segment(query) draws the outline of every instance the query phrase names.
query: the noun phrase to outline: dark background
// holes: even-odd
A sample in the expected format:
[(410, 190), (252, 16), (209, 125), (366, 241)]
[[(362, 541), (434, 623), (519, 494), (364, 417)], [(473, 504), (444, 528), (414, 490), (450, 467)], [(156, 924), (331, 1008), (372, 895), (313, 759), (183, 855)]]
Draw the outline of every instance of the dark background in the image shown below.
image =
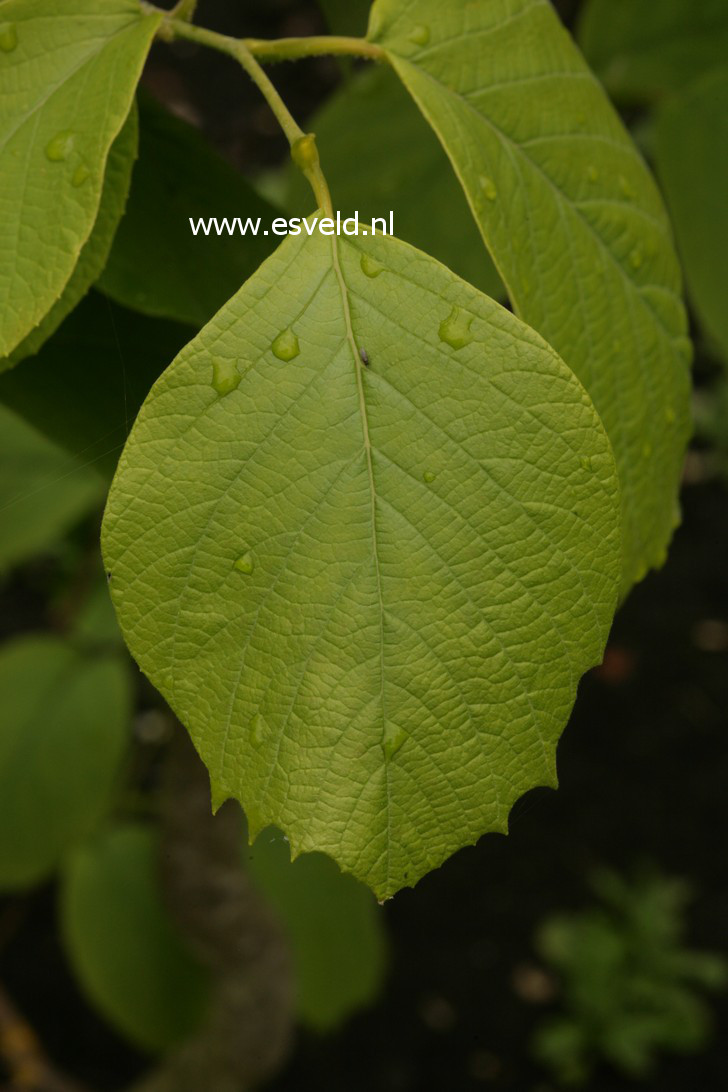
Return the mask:
[[(689, 943), (728, 955), (728, 862), (724, 848), (728, 823), (728, 567), (728, 491), (699, 442), (690, 455), (682, 499), (684, 518), (663, 571), (651, 574), (618, 612), (604, 665), (582, 680), (577, 706), (558, 749), (559, 791), (536, 790), (519, 801), (512, 812), (508, 837), (490, 834), (387, 904), (383, 910), (390, 938), (390, 968), (381, 1001), (326, 1039), (301, 1032), (287, 1067), (270, 1086), (271, 1092), (423, 1092), (487, 1088), (546, 1091), (550, 1081), (531, 1059), (528, 1039), (549, 1005), (530, 1000), (529, 970), (537, 961), (532, 937), (545, 916), (592, 901), (587, 879), (596, 867), (606, 865), (628, 875), (643, 863), (688, 880), (695, 895), (689, 916)], [(53, 889), (43, 889), (0, 909), (0, 950), (4, 983), (61, 1067), (98, 1089), (120, 1089), (147, 1065), (85, 1005), (66, 966), (56, 934)], [(144, 83), (152, 93), (199, 125), (231, 161), (250, 170), (283, 162), (287, 148), (268, 109), (232, 62), (187, 45), (154, 48)], [(651, 1079), (634, 1083), (604, 1067), (588, 1085), (592, 1090), (710, 1090), (728, 1087), (728, 994), (712, 999), (716, 1027), (708, 1049), (695, 1057), (666, 1056)], [(274, 37), (326, 32), (315, 4), (283, 0), (248, 2), (201, 0), (198, 22), (235, 35)], [(301, 124), (338, 84), (338, 63), (324, 58), (275, 67), (271, 75)], [(33, 630), (44, 612), (43, 574), (22, 572), (0, 594), (5, 632)], [(697, 355), (697, 384), (709, 384), (712, 367)], [(556, 4), (569, 24), (578, 2)]]

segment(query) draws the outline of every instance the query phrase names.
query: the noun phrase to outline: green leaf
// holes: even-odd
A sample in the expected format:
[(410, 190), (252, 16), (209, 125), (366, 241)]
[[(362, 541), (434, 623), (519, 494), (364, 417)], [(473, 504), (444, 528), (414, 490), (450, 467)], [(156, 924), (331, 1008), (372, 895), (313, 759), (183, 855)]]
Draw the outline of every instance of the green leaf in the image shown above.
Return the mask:
[(107, 260), (116, 229), (123, 212), (129, 188), (132, 168), (137, 149), (138, 127), (136, 106), (133, 106), (127, 119), (111, 147), (107, 163), (98, 215), (91, 234), (82, 248), (75, 268), (61, 295), (37, 327), (30, 332), (8, 357), (0, 361), (0, 373), (10, 368), (25, 357), (36, 353), (77, 305), (100, 275)]
[(277, 238), (272, 235), (215, 235), (193, 234), (189, 223), (209, 216), (261, 220), (261, 228), (270, 224), (278, 212), (257, 194), (243, 176), (217, 155), (194, 128), (169, 114), (147, 97), (140, 98), (140, 156), (134, 172), (128, 207), (120, 226), (99, 287), (118, 302), (145, 313), (201, 326), (231, 297), (272, 250)]
[(0, 376), (0, 401), (79, 459), (79, 463), (90, 467), (110, 481), (133, 418), (154, 381), (189, 338), (189, 327), (143, 316), (120, 307), (92, 291), (36, 356)]
[(204, 1017), (208, 998), (208, 978), (184, 945), (165, 907), (158, 874), (158, 835), (153, 829), (130, 823), (117, 826), (75, 852), (65, 867), (61, 892), (61, 909), (64, 943), (72, 966), (85, 992), (112, 1025), (138, 1046), (153, 1053), (167, 1050), (196, 1030)]
[(4, 0), (2, 7), (2, 63), (0, 67), (0, 176), (3, 180), (3, 214), (0, 218), (0, 358), (8, 355), (53, 306), (69, 280), (97, 218), (108, 152), (128, 115), (139, 75), (162, 14), (142, 15), (138, 0), (66, 0), (61, 12), (55, 0)]
[(439, 0), (377, 0), (372, 10), (369, 37), (380, 44), (447, 151), (517, 313), (544, 336), (585, 384), (605, 425), (615, 453), (622, 491), (624, 563), (622, 591), (644, 576), (649, 567), (662, 564), (675, 522), (676, 499), (689, 425), (689, 345), (680, 293), (680, 276), (666, 216), (654, 182), (624, 128), (547, 0), (491, 0), (487, 3), (442, 4)]
[(19, 639), (0, 648), (0, 888), (26, 887), (46, 878), (76, 844), (89, 834), (109, 807), (127, 739), (127, 729), (131, 711), (128, 675), (124, 663), (112, 657), (94, 658), (82, 654), (63, 641), (49, 636)]
[(385, 898), (488, 830), (505, 830), (512, 801), (535, 784), (554, 784), (554, 746), (571, 708), (578, 677), (602, 655), (619, 574), (617, 489), (611, 449), (591, 403), (572, 373), (532, 330), (435, 261), (392, 237), (327, 239), (318, 233), (289, 238), (161, 376), (139, 414), (112, 486), (101, 537), (115, 605), (131, 652), (186, 725), (211, 774), (214, 801), (240, 798), (254, 832), (271, 823), (289, 835), (293, 851), (322, 850)]
[(93, 507), (102, 503), (103, 481), (91, 468), (84, 466), (6, 407), (0, 405), (0, 574), (9, 568), (55, 545), (67, 530)]
[(728, 69), (708, 76), (666, 104), (659, 114), (655, 147), (657, 169), (673, 219), (691, 300), (700, 319), (707, 331), (721, 345), (724, 357), (728, 361), (728, 221), (726, 217), (726, 197), (728, 193)]
[[(440, 145), (393, 74), (385, 68), (375, 68), (355, 77), (330, 99), (311, 121), (335, 207), (348, 215), (358, 210), (364, 226), (375, 217), (388, 217), (393, 210), (396, 235), (433, 256), (488, 295), (502, 299), (505, 294), (502, 283), (473, 226), (472, 217), (458, 182)], [(299, 213), (311, 212), (310, 186), (299, 169), (290, 168), (291, 206)]]
[(649, 101), (663, 93), (681, 88), (713, 67), (724, 65), (728, 54), (728, 5), (722, 0), (664, 0), (658, 3), (629, 0), (588, 0), (580, 19), (578, 39), (588, 61), (615, 97), (628, 100)]
[(334, 862), (323, 854), (304, 854), (291, 864), (289, 849), (282, 835), (273, 828), (266, 828), (248, 851), (248, 867), (254, 879), (278, 914), (286, 929), (294, 957), (298, 1011), (303, 1022), (320, 1032), (330, 1031), (357, 1010), (374, 999), (382, 983), (385, 959), (384, 939), (376, 904), (370, 892), (350, 876), (342, 875)]

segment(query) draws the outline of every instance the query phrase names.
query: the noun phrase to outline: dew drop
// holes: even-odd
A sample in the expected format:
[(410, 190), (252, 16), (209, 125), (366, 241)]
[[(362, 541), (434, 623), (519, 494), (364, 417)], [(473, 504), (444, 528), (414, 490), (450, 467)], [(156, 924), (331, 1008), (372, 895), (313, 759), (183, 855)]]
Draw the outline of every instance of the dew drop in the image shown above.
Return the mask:
[(271, 346), (274, 355), (279, 359), (283, 361), (290, 361), (299, 355), (300, 349), (298, 339), (291, 329), (284, 330), (276, 337)]
[(410, 34), (408, 36), (408, 40), (414, 44), (419, 46), (423, 46), (427, 45), (430, 39), (430, 28), (426, 25), (421, 24), (414, 27)]
[(497, 190), (493, 180), (489, 177), (482, 174), (479, 178), (480, 189), (487, 200), (491, 201), (495, 201), (497, 197)]
[(45, 154), (48, 159), (53, 162), (64, 161), (68, 156), (72, 150), (75, 142), (75, 134), (70, 130), (65, 130), (56, 134), (47, 144), (45, 148)]
[(459, 350), (473, 341), (473, 335), (470, 331), (470, 327), (473, 320), (473, 316), (464, 312), (457, 306), (453, 306), (450, 315), (439, 324), (439, 338), (454, 349)]
[(238, 572), (248, 575), (252, 573), (254, 569), (254, 560), (252, 555), (250, 552), (246, 552), (235, 560), (233, 567)]
[(635, 247), (632, 251), (629, 258), (630, 264), (633, 269), (636, 270), (640, 269), (643, 263), (643, 253), (640, 247)]
[(85, 164), (81, 163), (76, 168), (71, 179), (73, 187), (79, 187), (90, 177), (90, 172), (88, 168)]
[(251, 738), (254, 745), (260, 746), (264, 743), (267, 733), (267, 724), (263, 716), (258, 712), (252, 719), (250, 724)]
[(382, 744), (386, 760), (390, 760), (398, 752), (404, 743), (407, 737), (407, 732), (403, 729), (395, 725), (387, 725), (384, 734)]
[(423, 472), (423, 479), (427, 484), (434, 482), (436, 475), (434, 472), (427, 470)]
[(14, 23), (4, 23), (0, 25), (0, 51), (7, 53), (13, 52), (16, 48), (18, 43), (17, 31)]
[(370, 256), (366, 254), (362, 254), (360, 261), (360, 265), (363, 273), (370, 278), (375, 278), (384, 272), (385, 267), (380, 263)]
[(215, 358), (212, 362), (212, 385), (217, 394), (223, 396), (229, 394), (238, 387), (241, 381), (241, 376), (234, 361), (222, 358)]
[(590, 165), (587, 170), (587, 176), (590, 182), (595, 183), (599, 178), (599, 173), (596, 167), (592, 165)]

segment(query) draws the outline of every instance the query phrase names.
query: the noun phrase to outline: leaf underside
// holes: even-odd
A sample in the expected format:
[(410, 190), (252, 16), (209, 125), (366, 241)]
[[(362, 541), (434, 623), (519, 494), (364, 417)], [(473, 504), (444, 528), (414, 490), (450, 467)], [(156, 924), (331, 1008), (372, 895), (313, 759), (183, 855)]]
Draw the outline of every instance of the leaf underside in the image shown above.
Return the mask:
[(622, 592), (662, 562), (676, 521), (676, 498), (689, 425), (689, 344), (680, 292), (680, 277), (668, 223), (656, 186), (628, 134), (547, 0), (477, 0), (471, 3), (442, 4), (441, 0), (375, 0), (367, 37), (384, 47), (391, 62), (446, 149), (517, 313), (544, 336), (584, 383), (604, 423), (615, 453), (622, 492), (624, 565)]
[(123, 213), (137, 150), (138, 128), (136, 108), (133, 104), (129, 116), (109, 150), (98, 212), (92, 231), (81, 250), (75, 267), (60, 296), (41, 321), (0, 364), (0, 373), (10, 368), (26, 357), (36, 354), (83, 298), (102, 272), (110, 251), (116, 230)]
[(511, 803), (530, 786), (555, 783), (554, 751), (583, 671), (600, 658), (613, 611), (620, 571), (618, 492), (611, 448), (590, 400), (569, 369), (534, 331), (427, 256), (390, 237), (327, 239), (290, 236), (178, 357), (154, 386), (135, 423), (110, 492), (101, 540), (114, 603), (132, 654), (185, 724), (209, 769), (216, 806), (230, 795), (242, 800), (253, 833), (272, 822), (289, 836), (293, 852), (323, 850), (385, 898), (488, 830), (505, 831)]
[(96, 221), (109, 149), (128, 116), (141, 69), (162, 13), (142, 16), (137, 0), (66, 0), (61, 13), (55, 0), (6, 0), (2, 5), (3, 34), (2, 59), (3, 94), (0, 98), (0, 307), (0, 358), (7, 356), (40, 321), (61, 295)]

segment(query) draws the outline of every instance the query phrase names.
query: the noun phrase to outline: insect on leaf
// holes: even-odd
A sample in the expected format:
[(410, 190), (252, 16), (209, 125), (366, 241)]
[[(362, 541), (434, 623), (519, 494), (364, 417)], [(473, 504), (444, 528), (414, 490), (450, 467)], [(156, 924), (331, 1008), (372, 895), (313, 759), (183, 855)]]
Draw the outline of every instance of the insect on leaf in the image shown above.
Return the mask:
[(612, 443), (619, 471), (623, 513), (623, 593), (653, 566), (662, 564), (675, 523), (677, 493), (689, 426), (689, 363), (691, 351), (680, 293), (680, 275), (667, 218), (654, 181), (618, 117), (547, 0), (478, 0), (445, 4), (438, 0), (375, 0), (368, 36), (385, 49), (390, 61), (445, 147), (517, 313), (547, 339), (588, 389)]
[(272, 823), (289, 836), (293, 851), (322, 850), (385, 898), (488, 830), (506, 830), (509, 807), (530, 786), (555, 783), (554, 747), (570, 710), (579, 676), (601, 656), (615, 601), (619, 570), (618, 493), (611, 446), (580, 382), (535, 332), (434, 260), (392, 237), (332, 239), (304, 234), (287, 239), (165, 371), (141, 408), (112, 485), (103, 526), (103, 548), (116, 610), (132, 653), (186, 725), (210, 772), (215, 804), (233, 795), (243, 802), (253, 833)]

